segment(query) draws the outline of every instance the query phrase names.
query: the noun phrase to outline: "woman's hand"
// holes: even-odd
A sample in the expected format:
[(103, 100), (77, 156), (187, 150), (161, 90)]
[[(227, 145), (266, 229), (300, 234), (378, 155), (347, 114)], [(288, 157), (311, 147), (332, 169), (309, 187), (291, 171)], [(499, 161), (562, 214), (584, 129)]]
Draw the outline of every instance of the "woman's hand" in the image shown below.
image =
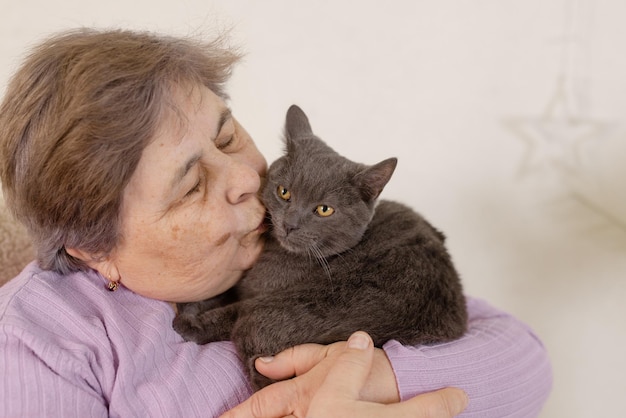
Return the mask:
[[(375, 351), (370, 337), (361, 331), (351, 336), (347, 343), (338, 343), (327, 346), (308, 344), (292, 348), (278, 355), (270, 362), (257, 361), (257, 368), (272, 377), (286, 377), (296, 374), (298, 377), (271, 385), (256, 393), (249, 399), (223, 416), (232, 418), (241, 417), (280, 417), (284, 416), (303, 417), (361, 416), (366, 417), (400, 416), (417, 417), (452, 417), (460, 413), (467, 406), (467, 398), (463, 390), (450, 388), (418, 396), (402, 403), (385, 404), (389, 402), (397, 402), (398, 398), (394, 376), (391, 391), (386, 387), (389, 383), (385, 378), (378, 384), (368, 383), (382, 370), (385, 377), (388, 361), (382, 350)], [(385, 389), (382, 397), (372, 397), (376, 393), (375, 388), (379, 390)], [(382, 363), (380, 358), (381, 352), (384, 359)]]

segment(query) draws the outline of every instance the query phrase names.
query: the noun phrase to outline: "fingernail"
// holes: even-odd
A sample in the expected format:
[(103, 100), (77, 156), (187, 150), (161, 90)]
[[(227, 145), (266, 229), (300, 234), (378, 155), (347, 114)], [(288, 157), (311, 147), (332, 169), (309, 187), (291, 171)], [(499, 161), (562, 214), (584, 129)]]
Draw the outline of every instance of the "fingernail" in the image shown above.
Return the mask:
[(269, 363), (273, 361), (274, 359), (274, 357), (272, 356), (265, 356), (263, 357), (259, 357), (259, 361), (260, 360), (265, 363)]
[(349, 348), (360, 349), (358, 350), (363, 350), (367, 349), (369, 345), (370, 339), (366, 334), (359, 332), (355, 332), (357, 333), (352, 334), (348, 340), (347, 344)]

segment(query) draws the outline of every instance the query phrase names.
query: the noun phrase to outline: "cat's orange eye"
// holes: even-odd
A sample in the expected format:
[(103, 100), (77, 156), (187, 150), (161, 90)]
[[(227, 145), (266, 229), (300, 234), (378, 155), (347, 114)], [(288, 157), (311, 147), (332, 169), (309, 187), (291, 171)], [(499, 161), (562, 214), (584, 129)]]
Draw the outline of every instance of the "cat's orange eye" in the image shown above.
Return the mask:
[(281, 185), (277, 187), (277, 192), (280, 198), (286, 201), (289, 201), (291, 197), (291, 192), (283, 186)]
[(327, 217), (333, 214), (335, 210), (331, 207), (326, 205), (318, 205), (315, 210), (316, 214), (322, 217)]

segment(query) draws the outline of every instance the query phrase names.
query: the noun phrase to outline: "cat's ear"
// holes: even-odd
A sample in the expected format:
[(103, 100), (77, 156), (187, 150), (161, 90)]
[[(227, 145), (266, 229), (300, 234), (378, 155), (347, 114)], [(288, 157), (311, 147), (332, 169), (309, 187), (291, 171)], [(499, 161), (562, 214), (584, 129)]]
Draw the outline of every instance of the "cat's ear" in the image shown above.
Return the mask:
[(285, 136), (288, 143), (293, 139), (300, 136), (308, 136), (312, 135), (312, 129), (305, 113), (296, 105), (291, 105), (286, 114)]
[(397, 165), (397, 158), (389, 158), (365, 169), (358, 173), (354, 178), (357, 185), (360, 189), (363, 197), (366, 202), (372, 202), (379, 196), (383, 189), (390, 179)]

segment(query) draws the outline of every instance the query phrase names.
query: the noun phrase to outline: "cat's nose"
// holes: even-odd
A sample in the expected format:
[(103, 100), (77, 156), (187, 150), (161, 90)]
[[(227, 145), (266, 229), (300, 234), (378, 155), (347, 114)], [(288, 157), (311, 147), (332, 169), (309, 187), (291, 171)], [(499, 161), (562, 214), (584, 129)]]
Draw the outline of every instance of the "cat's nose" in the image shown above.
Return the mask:
[(299, 226), (295, 223), (290, 223), (286, 222), (284, 225), (284, 227), (286, 235), (288, 235), (294, 231), (299, 229)]

